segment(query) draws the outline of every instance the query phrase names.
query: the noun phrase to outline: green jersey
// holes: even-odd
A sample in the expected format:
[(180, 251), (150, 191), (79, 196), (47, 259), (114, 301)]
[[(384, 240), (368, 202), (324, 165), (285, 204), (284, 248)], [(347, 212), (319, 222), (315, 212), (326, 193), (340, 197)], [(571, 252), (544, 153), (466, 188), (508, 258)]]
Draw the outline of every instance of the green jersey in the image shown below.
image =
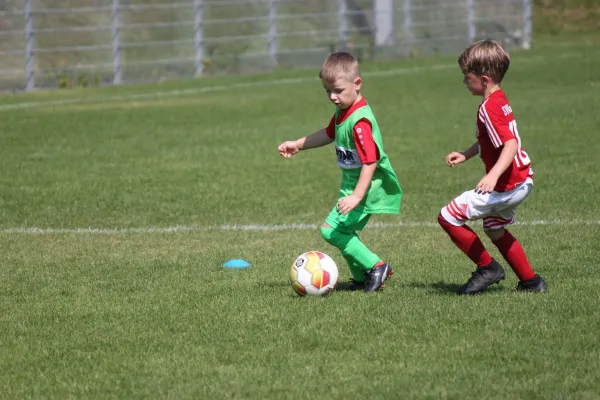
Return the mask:
[(336, 109), (335, 120), (335, 145), (338, 163), (342, 170), (342, 182), (340, 187), (339, 198), (352, 194), (358, 182), (363, 164), (360, 159), (354, 140), (354, 125), (364, 118), (370, 122), (372, 129), (372, 135), (380, 157), (376, 163), (377, 167), (372, 178), (371, 184), (366, 195), (355, 210), (370, 214), (399, 214), (402, 192), (396, 175), (384, 150), (380, 130), (370, 106), (366, 105), (357, 109), (342, 122), (337, 124), (340, 109)]

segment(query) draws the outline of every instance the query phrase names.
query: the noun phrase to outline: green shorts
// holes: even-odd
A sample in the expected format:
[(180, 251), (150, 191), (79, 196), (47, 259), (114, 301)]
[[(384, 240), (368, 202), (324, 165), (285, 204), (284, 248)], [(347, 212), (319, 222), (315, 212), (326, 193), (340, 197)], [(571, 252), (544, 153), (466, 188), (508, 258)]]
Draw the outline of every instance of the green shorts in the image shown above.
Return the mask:
[(355, 209), (351, 211), (346, 215), (340, 215), (337, 210), (337, 205), (336, 204), (325, 221), (328, 225), (337, 230), (346, 233), (350, 233), (363, 230), (372, 215)]

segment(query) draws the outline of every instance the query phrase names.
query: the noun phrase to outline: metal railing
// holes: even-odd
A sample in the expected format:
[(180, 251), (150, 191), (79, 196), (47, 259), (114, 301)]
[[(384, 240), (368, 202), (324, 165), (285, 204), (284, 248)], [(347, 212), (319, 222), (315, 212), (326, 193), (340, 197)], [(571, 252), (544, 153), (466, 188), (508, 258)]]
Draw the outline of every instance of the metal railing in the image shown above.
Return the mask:
[(66, 8), (63, 0), (0, 0), (0, 89), (9, 90), (114, 84), (149, 81), (223, 73), (266, 71), (281, 67), (319, 65), (328, 53), (336, 49), (348, 49), (362, 59), (394, 59), (457, 52), (477, 38), (490, 37), (501, 40), (509, 47), (528, 47), (531, 40), (531, 0), (71, 0)]

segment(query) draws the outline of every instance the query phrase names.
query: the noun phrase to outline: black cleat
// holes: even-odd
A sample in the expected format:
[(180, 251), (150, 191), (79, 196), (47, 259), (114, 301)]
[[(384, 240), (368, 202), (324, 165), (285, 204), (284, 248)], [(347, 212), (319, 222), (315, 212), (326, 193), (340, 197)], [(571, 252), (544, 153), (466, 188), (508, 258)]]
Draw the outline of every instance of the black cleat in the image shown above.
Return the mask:
[(498, 283), (506, 278), (504, 270), (496, 260), (492, 259), (492, 261), (487, 267), (479, 267), (473, 272), (471, 277), (466, 284), (462, 286), (458, 289), (457, 294), (461, 295), (481, 293), (493, 284)]
[(394, 272), (392, 268), (387, 264), (380, 265), (382, 266), (372, 268), (371, 270), (366, 273), (366, 280), (365, 284), (364, 291), (368, 293), (377, 291), (383, 288), (385, 280), (390, 278)]
[(516, 288), (517, 291), (528, 292), (537, 292), (541, 293), (547, 291), (547, 284), (543, 278), (536, 274), (534, 277), (528, 280), (519, 282)]

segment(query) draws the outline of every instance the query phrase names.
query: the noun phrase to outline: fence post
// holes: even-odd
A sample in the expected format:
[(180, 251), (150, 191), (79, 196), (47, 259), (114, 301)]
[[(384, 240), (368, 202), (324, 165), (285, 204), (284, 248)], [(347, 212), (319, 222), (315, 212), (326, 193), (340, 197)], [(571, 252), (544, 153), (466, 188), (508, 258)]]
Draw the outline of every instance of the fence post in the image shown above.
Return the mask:
[(202, 1), (204, 0), (194, 0), (194, 19), (195, 41), (195, 56), (196, 76), (200, 76), (202, 74), (204, 67), (204, 50), (203, 31), (202, 22), (203, 18)]
[(404, 43), (404, 57), (410, 57), (413, 43), (412, 26), (412, 13), (411, 0), (404, 0), (403, 5), (403, 21)]
[(269, 11), (268, 15), (269, 25), (268, 37), (269, 53), (270, 58), (273, 64), (277, 64), (277, 15), (276, 0), (269, 0)]
[(346, 48), (347, 36), (347, 30), (348, 32), (347, 23), (347, 9), (345, 0), (338, 0), (338, 20), (339, 24), (338, 39), (338, 44), (339, 50), (343, 50)]
[(119, 7), (120, 7), (119, 0), (113, 0), (112, 11), (112, 42), (113, 64), (113, 84), (118, 85), (122, 83), (122, 76), (120, 54), (120, 30)]
[(522, 48), (527, 49), (531, 48), (532, 34), (532, 4), (531, 0), (523, 0), (523, 31)]
[(25, 0), (24, 8), (25, 22), (25, 33), (26, 39), (25, 43), (26, 63), (25, 67), (26, 79), (26, 90), (33, 90), (35, 87), (35, 70), (34, 61), (33, 38), (33, 24), (32, 19), (31, 6), (32, 0)]
[(375, 46), (386, 46), (393, 45), (395, 40), (394, 23), (395, 9), (393, 0), (374, 0), (373, 8), (374, 14), (373, 21), (374, 19), (375, 39)]
[(474, 42), (476, 34), (475, 15), (475, 9), (474, 0), (466, 0), (467, 24), (467, 36), (468, 46)]

